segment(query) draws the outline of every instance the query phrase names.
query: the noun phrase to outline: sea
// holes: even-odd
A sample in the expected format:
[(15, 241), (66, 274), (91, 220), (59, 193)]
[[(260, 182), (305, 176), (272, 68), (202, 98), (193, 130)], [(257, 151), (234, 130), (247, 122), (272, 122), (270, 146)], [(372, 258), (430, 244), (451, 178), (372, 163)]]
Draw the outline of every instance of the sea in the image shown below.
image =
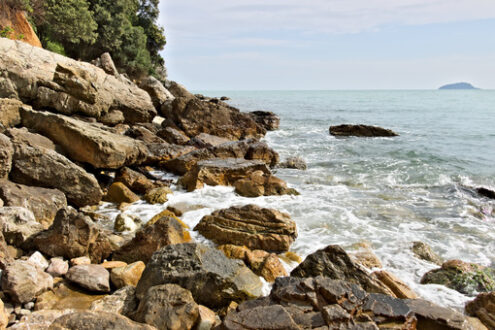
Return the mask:
[[(276, 113), (281, 118), (279, 130), (268, 132), (264, 140), (279, 153), (282, 160), (292, 156), (302, 157), (307, 163), (307, 170), (275, 169), (274, 173), (300, 192), (300, 196), (278, 196), (247, 198), (237, 196), (230, 187), (209, 187), (189, 193), (174, 185), (175, 192), (166, 204), (151, 206), (142, 201), (130, 206), (126, 212), (136, 214), (146, 221), (161, 210), (171, 205), (185, 212), (182, 218), (192, 229), (206, 215), (218, 209), (251, 203), (289, 213), (298, 226), (298, 237), (290, 249), (303, 258), (313, 252), (330, 244), (338, 244), (351, 254), (361, 243), (368, 243), (381, 261), (384, 270), (391, 272), (408, 285), (421, 297), (441, 305), (462, 310), (465, 302), (473, 298), (439, 285), (422, 285), (419, 280), (427, 272), (440, 266), (419, 259), (411, 252), (412, 242), (419, 241), (426, 243), (444, 260), (457, 259), (495, 267), (495, 202), (477, 194), (474, 188), (485, 187), (495, 190), (495, 91), (483, 90), (450, 91), (446, 90), (381, 91), (197, 91), (212, 97), (229, 96), (230, 104), (244, 111), (264, 110)], [(394, 130), (401, 136), (390, 138), (337, 138), (329, 135), (329, 126), (340, 124), (370, 124)], [(114, 217), (116, 213), (109, 204), (102, 212)], [(196, 240), (212, 244), (198, 234), (192, 233)], [(297, 265), (293, 263), (285, 265), (289, 270)], [(162, 173), (166, 178), (177, 178), (170, 174)], [(265, 282), (265, 293), (269, 293), (269, 285)]]

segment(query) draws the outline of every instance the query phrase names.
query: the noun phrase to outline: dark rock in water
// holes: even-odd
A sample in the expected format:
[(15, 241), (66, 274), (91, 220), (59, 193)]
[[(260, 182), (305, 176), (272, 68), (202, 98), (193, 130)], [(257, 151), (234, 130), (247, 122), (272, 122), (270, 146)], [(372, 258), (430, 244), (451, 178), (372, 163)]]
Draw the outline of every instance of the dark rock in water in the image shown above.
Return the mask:
[(479, 89), (470, 84), (471, 83), (459, 82), (461, 83), (456, 83), (445, 85), (439, 88), (439, 90), (472, 90)]
[(267, 111), (252, 111), (254, 112), (250, 112), (250, 114), (256, 122), (266, 129), (267, 131), (271, 131), (279, 129), (280, 119), (275, 113)]
[(278, 167), (283, 168), (297, 169), (301, 170), (305, 170), (307, 169), (307, 165), (304, 159), (300, 157), (290, 157), (286, 159), (286, 161), (280, 163)]
[(495, 292), (491, 292), (487, 293), (480, 293), (474, 300), (467, 303), (465, 307), (465, 310), (468, 315), (479, 318), (484, 325), (489, 329), (495, 329)]
[(375, 126), (363, 125), (356, 125), (344, 124), (342, 125), (334, 126), (330, 126), (329, 131), (331, 135), (336, 136), (345, 136), (368, 137), (393, 137), (399, 135), (391, 130)]
[(435, 269), (428, 272), (423, 276), (420, 283), (423, 284), (438, 284), (443, 285), (467, 295), (472, 295), (477, 292), (487, 292), (495, 290), (495, 269), (472, 263), (468, 263), (458, 260), (450, 260), (442, 264), (441, 268)]
[(220, 98), (221, 101), (226, 101), (230, 100), (230, 98), (226, 96), (223, 96), (221, 97)]
[(494, 191), (487, 188), (481, 187), (476, 189), (477, 193), (483, 196), (491, 199), (495, 199), (495, 191)]
[(418, 241), (414, 242), (413, 241), (413, 245), (411, 249), (414, 254), (420, 259), (434, 263), (440, 265), (443, 263), (442, 259), (435, 253), (433, 251), (430, 246), (429, 246), (425, 243)]

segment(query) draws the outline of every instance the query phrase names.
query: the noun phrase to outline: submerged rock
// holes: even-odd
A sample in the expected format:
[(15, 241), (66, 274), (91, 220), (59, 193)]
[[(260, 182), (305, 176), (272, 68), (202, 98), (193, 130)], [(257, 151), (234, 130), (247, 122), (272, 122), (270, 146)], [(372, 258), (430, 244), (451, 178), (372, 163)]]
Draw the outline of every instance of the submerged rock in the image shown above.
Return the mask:
[(343, 124), (345, 125), (331, 126), (330, 127), (329, 131), (331, 135), (336, 136), (345, 136), (368, 137), (393, 137), (399, 135), (391, 130), (375, 126), (363, 125), (353, 125)]
[(484, 187), (481, 187), (476, 189), (477, 193), (481, 195), (490, 199), (495, 199), (495, 191), (489, 189)]
[(305, 170), (307, 169), (307, 165), (304, 159), (301, 157), (293, 156), (295, 157), (290, 157), (288, 158), (283, 162), (279, 164), (280, 169), (281, 168), (285, 168), (294, 169)]
[(425, 243), (418, 241), (414, 242), (413, 241), (413, 245), (411, 249), (415, 256), (423, 260), (437, 264), (437, 265), (441, 265), (443, 261), (442, 260), (438, 255), (434, 253), (430, 246)]

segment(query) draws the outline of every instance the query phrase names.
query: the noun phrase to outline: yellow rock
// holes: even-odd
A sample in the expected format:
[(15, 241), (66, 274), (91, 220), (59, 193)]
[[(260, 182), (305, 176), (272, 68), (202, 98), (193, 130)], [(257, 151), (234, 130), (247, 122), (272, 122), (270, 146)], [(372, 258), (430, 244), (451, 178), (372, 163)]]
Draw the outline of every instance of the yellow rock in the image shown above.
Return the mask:
[(114, 182), (109, 188), (107, 193), (104, 198), (105, 201), (117, 204), (126, 203), (133, 203), (139, 200), (140, 198), (121, 182)]
[(167, 195), (173, 193), (171, 189), (168, 187), (158, 187), (160, 188), (156, 188), (152, 189), (145, 194), (144, 198), (148, 203), (153, 204), (163, 204), (167, 202), (168, 200)]
[(106, 261), (101, 264), (105, 269), (111, 269), (116, 268), (123, 267), (127, 266), (127, 263), (120, 261)]
[(145, 264), (141, 260), (123, 267), (113, 268), (111, 271), (111, 281), (117, 288), (121, 288), (125, 286), (136, 286), (140, 279), (145, 268)]
[(371, 273), (380, 281), (392, 291), (397, 298), (404, 299), (414, 299), (418, 298), (417, 294), (413, 291), (407, 285), (392, 274), (386, 271), (378, 271)]

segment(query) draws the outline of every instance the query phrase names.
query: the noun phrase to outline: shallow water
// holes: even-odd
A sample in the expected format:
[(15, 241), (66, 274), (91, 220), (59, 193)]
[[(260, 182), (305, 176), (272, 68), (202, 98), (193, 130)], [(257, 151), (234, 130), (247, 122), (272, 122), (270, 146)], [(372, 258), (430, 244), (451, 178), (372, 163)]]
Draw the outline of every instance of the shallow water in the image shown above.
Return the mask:
[[(225, 92), (203, 92), (210, 96), (226, 95), (232, 98), (231, 104), (245, 111), (262, 109), (276, 112), (281, 118), (281, 128), (277, 131), (267, 133), (266, 142), (279, 152), (282, 160), (289, 156), (302, 156), (308, 164), (308, 171), (278, 169), (276, 174), (300, 192), (300, 196), (262, 197), (253, 199), (236, 196), (230, 187), (210, 187), (191, 193), (177, 191), (165, 205), (153, 206), (140, 202), (131, 206), (126, 212), (135, 213), (147, 220), (170, 204), (187, 211), (182, 218), (192, 229), (203, 216), (221, 208), (252, 203), (288, 212), (298, 224), (299, 237), (290, 249), (303, 257), (329, 244), (340, 244), (350, 252), (356, 242), (368, 241), (383, 264), (383, 268), (395, 274), (421, 296), (442, 305), (461, 309), (469, 297), (439, 285), (419, 285), (422, 274), (438, 266), (415, 258), (410, 250), (413, 240), (427, 243), (444, 259), (459, 259), (495, 267), (495, 203), (473, 193), (472, 187), (485, 186), (495, 190), (495, 91), (373, 91)], [(392, 129), (401, 135), (395, 138), (333, 138), (328, 133), (329, 126), (344, 123), (359, 123), (376, 125)]]

